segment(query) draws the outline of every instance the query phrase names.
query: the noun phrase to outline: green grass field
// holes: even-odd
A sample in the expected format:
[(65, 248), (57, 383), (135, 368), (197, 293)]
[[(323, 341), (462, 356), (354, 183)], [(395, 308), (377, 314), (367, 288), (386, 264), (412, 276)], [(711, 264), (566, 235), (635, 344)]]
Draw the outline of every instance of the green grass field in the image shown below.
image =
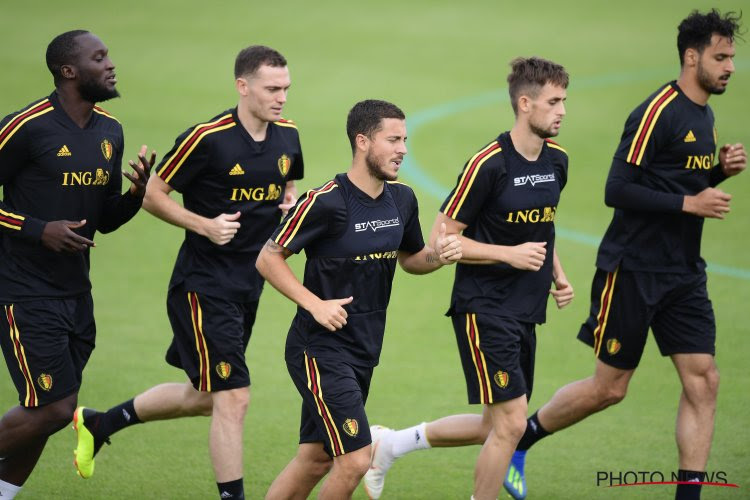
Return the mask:
[[(236, 104), (232, 70), (235, 54), (244, 46), (260, 42), (278, 48), (289, 59), (293, 85), (284, 115), (298, 122), (306, 159), (305, 189), (316, 186), (349, 166), (350, 153), (344, 127), (346, 113), (356, 100), (383, 97), (406, 110), (410, 153), (401, 179), (414, 187), (420, 199), (423, 230), (428, 231), (437, 210), (468, 155), (513, 124), (505, 83), (509, 61), (517, 55), (539, 55), (564, 64), (571, 75), (566, 117), (559, 139), (570, 155), (569, 181), (558, 212), (558, 250), (578, 298), (563, 312), (550, 307), (547, 324), (539, 328), (533, 411), (565, 383), (590, 375), (595, 364), (590, 350), (574, 338), (585, 317), (597, 243), (612, 215), (603, 202), (603, 183), (627, 113), (659, 85), (677, 77), (676, 26), (692, 8), (712, 7), (707, 1), (554, 2), (545, 0), (532, 5), (493, 1), (458, 2), (438, 0), (362, 2), (338, 0), (316, 2), (182, 1), (110, 3), (74, 0), (65, 3), (46, 1), (4, 2), (0, 19), (1, 115), (5, 115), (50, 92), (53, 84), (44, 64), (45, 45), (59, 32), (82, 27), (97, 33), (111, 49), (123, 98), (103, 105), (123, 122), (130, 158), (144, 142), (164, 154), (182, 130)], [(163, 354), (171, 335), (165, 311), (166, 287), (183, 233), (143, 212), (117, 233), (99, 237), (91, 258), (98, 329), (98, 346), (85, 372), (79, 401), (88, 406), (105, 409), (155, 384), (183, 380), (183, 374), (163, 363)], [(676, 373), (651, 340), (625, 402), (535, 446), (527, 462), (529, 499), (673, 498), (673, 487), (597, 488), (596, 471), (673, 471), (678, 464), (673, 432), (679, 389)], [(453, 270), (444, 270), (423, 278), (397, 273), (381, 364), (375, 372), (367, 411), (372, 423), (401, 427), (455, 413), (480, 411), (468, 405), (450, 321), (442, 315), (448, 304)], [(208, 418), (146, 424), (123, 431), (97, 457), (96, 475), (86, 482), (77, 477), (72, 466), (73, 430), (55, 434), (19, 499), (214, 498), (216, 491), (207, 450)], [(744, 313), (750, 294), (750, 260), (746, 255), (750, 210), (750, 172), (721, 186), (735, 196), (727, 220), (706, 222), (702, 255), (709, 261), (709, 286), (718, 321), (718, 362), (722, 376), (710, 470), (722, 472), (741, 488), (704, 488), (704, 498), (750, 498), (747, 358), (750, 330)], [(254, 387), (245, 438), (245, 479), (248, 498), (259, 499), (296, 450), (300, 401), (283, 364), (283, 343), (295, 308), (267, 286), (248, 353)], [(469, 499), (478, 447), (417, 452), (399, 461), (389, 474), (383, 499)], [(712, 99), (720, 142), (750, 142), (746, 118), (750, 113), (750, 47), (739, 42), (735, 74), (726, 95)], [(17, 403), (16, 393), (7, 374), (0, 374), (0, 412)], [(722, 10), (741, 9), (742, 1), (717, 1)], [(304, 257), (295, 257), (294, 268), (301, 269)]]

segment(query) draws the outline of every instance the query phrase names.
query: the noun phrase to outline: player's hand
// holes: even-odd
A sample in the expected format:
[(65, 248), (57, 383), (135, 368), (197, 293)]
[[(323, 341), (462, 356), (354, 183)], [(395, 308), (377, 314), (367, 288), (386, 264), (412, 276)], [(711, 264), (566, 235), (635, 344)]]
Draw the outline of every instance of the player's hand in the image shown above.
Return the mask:
[(509, 264), (515, 268), (523, 270), (538, 271), (544, 263), (546, 256), (546, 242), (529, 242), (511, 247), (505, 260)]
[(56, 252), (63, 252), (74, 253), (81, 252), (95, 245), (93, 241), (76, 234), (73, 230), (82, 227), (86, 224), (86, 219), (77, 222), (65, 220), (52, 221), (45, 224), (41, 237), (41, 241), (44, 246)]
[(682, 211), (702, 217), (724, 219), (724, 215), (730, 211), (730, 205), (731, 195), (716, 188), (707, 188), (696, 195), (692, 196), (688, 195), (684, 197)]
[(446, 223), (441, 223), (440, 229), (435, 244), (435, 252), (438, 256), (441, 265), (449, 265), (458, 262), (462, 257), (462, 244), (459, 238), (455, 235), (446, 236)]
[(238, 220), (241, 214), (238, 210), (235, 214), (221, 214), (212, 219), (207, 219), (207, 223), (204, 229), (204, 234), (209, 240), (218, 245), (224, 245), (233, 239), (241, 225)]
[(322, 300), (314, 307), (309, 311), (313, 316), (316, 321), (330, 331), (335, 331), (344, 327), (347, 323), (346, 318), (349, 316), (343, 306), (353, 302), (353, 297), (351, 296), (345, 299)]
[(554, 280), (555, 289), (551, 289), (550, 292), (554, 299), (558, 308), (561, 309), (571, 303), (574, 297), (574, 291), (572, 285), (570, 284), (565, 276), (560, 276)]
[(282, 212), (282, 217), (285, 217), (290, 209), (294, 207), (298, 199), (290, 192), (286, 192), (282, 203), (278, 205)]
[(138, 156), (140, 164), (136, 164), (133, 160), (129, 160), (129, 164), (135, 172), (136, 176), (123, 171), (122, 175), (128, 179), (132, 183), (129, 190), (131, 195), (142, 198), (145, 194), (148, 181), (151, 169), (155, 162), (156, 157), (156, 153), (153, 149), (151, 153), (150, 161), (146, 159), (147, 146), (143, 145), (140, 150)]
[(729, 177), (739, 174), (746, 168), (747, 162), (747, 154), (743, 144), (739, 143), (734, 144), (726, 144), (719, 150), (719, 162), (725, 175)]

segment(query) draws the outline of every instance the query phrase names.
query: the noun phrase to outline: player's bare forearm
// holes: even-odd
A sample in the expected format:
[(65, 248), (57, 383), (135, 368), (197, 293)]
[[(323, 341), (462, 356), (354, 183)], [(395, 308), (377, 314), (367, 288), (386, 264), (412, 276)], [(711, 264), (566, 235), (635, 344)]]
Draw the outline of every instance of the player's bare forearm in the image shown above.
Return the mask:
[(318, 297), (307, 289), (297, 278), (286, 261), (292, 252), (269, 239), (257, 257), (256, 263), (256, 267), (260, 274), (275, 288), (285, 296), (300, 306), (309, 311), (316, 301), (321, 301)]
[(426, 246), (417, 253), (410, 253), (399, 251), (398, 256), (400, 266), (408, 273), (417, 275), (430, 273), (438, 269), (443, 265), (440, 260), (440, 258), (436, 251), (430, 247)]
[(558, 308), (560, 309), (568, 305), (574, 299), (574, 291), (564, 272), (563, 268), (556, 249), (553, 252), (553, 280), (555, 288), (550, 290), (550, 293), (554, 299)]
[(169, 195), (173, 189), (167, 184), (157, 175), (154, 175), (149, 178), (143, 202), (143, 208), (156, 217), (175, 226), (200, 234), (204, 235), (202, 217), (186, 209)]
[(256, 262), (256, 267), (262, 276), (278, 291), (311, 314), (316, 321), (330, 331), (339, 330), (347, 324), (346, 318), (349, 316), (344, 307), (353, 301), (353, 297), (323, 300), (309, 290), (298, 280), (286, 262), (286, 258), (290, 256), (292, 252), (269, 239), (260, 253)]

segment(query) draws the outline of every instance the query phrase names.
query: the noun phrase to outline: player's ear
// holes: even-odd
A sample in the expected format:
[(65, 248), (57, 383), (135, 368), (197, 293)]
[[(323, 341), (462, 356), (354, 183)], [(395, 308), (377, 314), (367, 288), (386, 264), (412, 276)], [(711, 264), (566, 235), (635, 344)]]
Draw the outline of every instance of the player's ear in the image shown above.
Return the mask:
[(76, 68), (72, 65), (65, 64), (60, 67), (60, 72), (62, 77), (69, 80), (75, 79), (77, 74)]
[(355, 143), (357, 150), (364, 152), (368, 151), (369, 143), (369, 139), (366, 135), (362, 134), (358, 134), (355, 138)]
[(518, 97), (517, 108), (519, 112), (528, 112), (530, 108), (530, 99), (527, 95), (522, 95)]
[(237, 90), (240, 95), (244, 97), (248, 95), (249, 92), (247, 80), (243, 77), (238, 77), (235, 81), (235, 85)]
[(693, 48), (689, 48), (685, 50), (684, 58), (684, 64), (691, 67), (696, 65), (699, 58), (699, 52)]

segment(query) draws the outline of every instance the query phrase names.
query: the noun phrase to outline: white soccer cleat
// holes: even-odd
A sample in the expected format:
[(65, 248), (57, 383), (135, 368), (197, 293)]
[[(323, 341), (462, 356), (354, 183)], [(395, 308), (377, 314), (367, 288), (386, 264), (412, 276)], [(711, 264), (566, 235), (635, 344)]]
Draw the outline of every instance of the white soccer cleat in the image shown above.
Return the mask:
[(387, 438), (394, 433), (394, 430), (380, 425), (374, 425), (370, 427), (372, 442), (372, 447), (370, 467), (364, 478), (364, 487), (368, 497), (372, 500), (380, 498), (384, 485), (385, 475), (395, 460), (392, 451), (392, 445)]

